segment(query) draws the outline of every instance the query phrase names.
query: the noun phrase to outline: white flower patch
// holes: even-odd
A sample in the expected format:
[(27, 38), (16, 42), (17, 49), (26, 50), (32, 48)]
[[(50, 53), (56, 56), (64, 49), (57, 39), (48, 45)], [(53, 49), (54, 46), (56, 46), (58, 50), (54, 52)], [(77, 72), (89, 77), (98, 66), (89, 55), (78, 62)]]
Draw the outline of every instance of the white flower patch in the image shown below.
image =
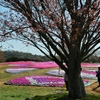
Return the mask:
[(30, 82), (30, 85), (43, 86), (62, 86), (60, 87), (64, 86), (64, 82), (63, 78), (54, 77), (50, 76), (30, 76), (25, 78)]
[(61, 69), (59, 73), (59, 70), (50, 70), (45, 73), (47, 74), (57, 76), (64, 76), (64, 73), (66, 73), (62, 70)]
[(31, 84), (29, 85), (37, 85), (39, 83), (31, 77), (25, 77)]
[[(81, 77), (84, 78), (92, 79), (96, 79), (96, 75), (95, 71), (87, 70), (85, 70), (81, 72)], [(46, 72), (46, 74), (56, 76), (64, 76), (64, 73), (66, 73), (62, 70), (60, 70), (60, 73), (58, 72), (59, 70), (50, 70)]]
[(9, 68), (4, 71), (10, 73), (15, 74), (28, 71), (35, 70), (38, 68)]
[(82, 78), (93, 79), (97, 79), (95, 71), (87, 70), (85, 70), (81, 72), (81, 76)]

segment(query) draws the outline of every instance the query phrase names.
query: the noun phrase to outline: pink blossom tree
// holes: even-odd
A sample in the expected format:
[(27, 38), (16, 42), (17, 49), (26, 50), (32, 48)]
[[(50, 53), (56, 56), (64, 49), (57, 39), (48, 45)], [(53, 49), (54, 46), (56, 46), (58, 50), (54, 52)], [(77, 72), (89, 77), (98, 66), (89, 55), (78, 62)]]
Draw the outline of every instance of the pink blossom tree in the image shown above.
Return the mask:
[[(2, 23), (0, 26), (0, 39), (1, 41), (5, 41), (8, 39), (16, 39), (22, 41), (28, 45), (32, 45), (36, 47), (38, 49), (45, 55), (49, 58), (57, 63), (60, 67), (62, 69), (68, 74), (69, 86), (69, 96), (72, 98), (84, 98), (86, 95), (84, 85), (82, 79), (80, 75), (81, 69), (81, 62), (83, 61), (91, 55), (100, 48), (100, 46), (96, 46), (100, 43), (100, 0), (0, 0), (0, 5), (4, 7), (6, 11), (1, 11), (0, 16), (0, 22)], [(62, 63), (66, 64), (68, 68), (66, 68), (66, 66)]]

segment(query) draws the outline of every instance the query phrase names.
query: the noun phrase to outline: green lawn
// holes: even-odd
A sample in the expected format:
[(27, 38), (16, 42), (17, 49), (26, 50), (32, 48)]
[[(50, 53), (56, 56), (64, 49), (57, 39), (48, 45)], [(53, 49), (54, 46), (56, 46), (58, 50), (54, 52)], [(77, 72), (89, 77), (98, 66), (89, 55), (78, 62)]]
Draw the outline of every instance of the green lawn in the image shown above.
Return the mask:
[[(45, 87), (29, 86), (18, 86), (10, 85), (6, 85), (3, 83), (8, 81), (8, 80), (22, 76), (35, 75), (45, 75), (45, 72), (51, 69), (40, 69), (31, 71), (25, 72), (18, 74), (10, 74), (5, 72), (5, 69), (10, 67), (6, 66), (1, 67), (0, 65), (0, 100), (25, 100), (26, 98), (30, 98), (30, 100), (69, 100), (67, 96), (67, 93), (69, 93), (65, 91), (65, 87)], [(100, 96), (98, 95), (90, 95), (88, 93), (86, 99), (83, 100), (99, 100)]]
[(35, 75), (45, 75), (45, 72), (51, 69), (40, 69), (31, 71), (25, 72), (18, 74), (13, 74), (7, 73), (6, 74), (5, 69), (10, 67), (6, 66), (1, 67), (0, 65), (0, 100), (26, 100), (24, 99), (28, 97), (29, 98), (33, 97), (37, 95), (42, 95), (53, 94), (57, 92), (64, 91), (62, 92), (66, 92), (65, 89), (66, 88), (58, 87), (45, 87), (29, 86), (18, 86), (10, 85), (6, 85), (3, 83), (8, 81), (8, 80), (22, 76)]
[[(50, 94), (43, 96), (36, 96), (32, 98), (28, 99), (29, 100), (75, 100), (77, 99), (73, 99), (68, 98), (68, 95), (65, 93), (57, 93), (55, 94)], [(91, 95), (87, 94), (87, 97), (85, 99), (81, 99), (81, 100), (96, 100), (100, 100), (100, 96)], [(76, 100), (79, 100), (80, 100), (80, 99), (79, 99)]]

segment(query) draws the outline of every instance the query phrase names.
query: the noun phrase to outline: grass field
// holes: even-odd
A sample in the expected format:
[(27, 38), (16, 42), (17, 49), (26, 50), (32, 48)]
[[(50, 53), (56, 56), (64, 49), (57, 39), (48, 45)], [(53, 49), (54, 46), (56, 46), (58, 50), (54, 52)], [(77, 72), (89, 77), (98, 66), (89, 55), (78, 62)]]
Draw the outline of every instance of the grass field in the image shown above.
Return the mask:
[(6, 74), (5, 69), (10, 68), (7, 66), (0, 66), (0, 100), (25, 100), (25, 98), (29, 97), (27, 98), (33, 97), (37, 95), (42, 95), (53, 94), (57, 92), (64, 91), (62, 92), (66, 92), (65, 89), (66, 88), (58, 87), (45, 87), (29, 86), (18, 86), (10, 85), (6, 85), (3, 83), (8, 81), (8, 80), (22, 76), (37, 75), (45, 75), (45, 72), (51, 69), (40, 69), (31, 71), (25, 72), (18, 74), (13, 74), (7, 73)]
[[(65, 91), (65, 87), (45, 87), (29, 86), (18, 86), (10, 85), (6, 85), (3, 83), (8, 81), (8, 80), (22, 76), (37, 75), (45, 75), (45, 71), (46, 72), (51, 69), (40, 69), (31, 71), (25, 72), (18, 74), (14, 74), (6, 73), (5, 70), (6, 69), (10, 67), (6, 65), (2, 65), (4, 66), (0, 66), (0, 100), (25, 100), (27, 98), (32, 98), (32, 99), (30, 100), (68, 100), (70, 99), (66, 99), (67, 91)], [(100, 96), (98, 95), (87, 95), (87, 98), (83, 100), (100, 100), (97, 98), (100, 98)], [(50, 98), (48, 99), (43, 99), (45, 98), (44, 96), (46, 95), (46, 98)], [(33, 98), (32, 97), (35, 97)]]

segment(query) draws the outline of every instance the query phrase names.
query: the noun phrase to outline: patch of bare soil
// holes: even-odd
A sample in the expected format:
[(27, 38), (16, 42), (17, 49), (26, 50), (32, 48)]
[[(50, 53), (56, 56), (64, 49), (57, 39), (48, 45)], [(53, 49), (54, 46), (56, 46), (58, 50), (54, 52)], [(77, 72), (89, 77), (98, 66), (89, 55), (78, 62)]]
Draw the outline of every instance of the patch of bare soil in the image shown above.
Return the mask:
[(100, 94), (100, 87), (98, 83), (99, 82), (94, 82), (94, 83), (90, 85), (85, 87), (87, 93), (92, 94)]
[[(97, 81), (93, 81), (95, 82), (90, 85), (85, 87), (87, 93), (92, 94), (100, 94), (100, 87)], [(81, 69), (86, 70), (96, 70), (94, 71), (98, 70), (98, 67), (84, 67)], [(92, 80), (91, 79), (91, 81), (92, 81)]]
[(0, 82), (0, 86), (4, 85), (4, 82)]

